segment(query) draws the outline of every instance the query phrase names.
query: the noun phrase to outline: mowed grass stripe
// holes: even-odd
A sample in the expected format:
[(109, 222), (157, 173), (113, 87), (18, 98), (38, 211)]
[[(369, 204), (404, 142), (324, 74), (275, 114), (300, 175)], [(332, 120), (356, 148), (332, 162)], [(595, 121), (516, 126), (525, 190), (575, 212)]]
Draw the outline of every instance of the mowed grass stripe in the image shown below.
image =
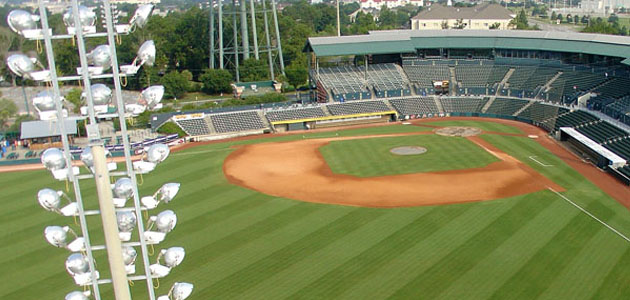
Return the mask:
[(603, 283), (597, 290), (592, 299), (627, 299), (630, 294), (630, 248), (627, 248), (621, 257), (616, 263), (614, 268), (609, 272), (605, 278)]
[[(577, 256), (562, 272), (543, 294), (538, 298), (551, 300), (558, 299), (591, 299), (605, 279), (607, 274), (612, 270), (620, 259), (624, 252), (630, 248), (628, 243), (624, 240), (619, 238), (611, 238), (611, 232), (604, 229), (599, 231), (580, 251)], [(625, 278), (630, 278), (630, 272), (626, 272)]]
[(550, 201), (535, 199), (524, 199), (475, 235), (469, 237), (468, 241), (452, 251), (448, 255), (394, 293), (391, 298), (396, 299), (420, 297), (432, 299), (448, 288), (452, 283), (469, 270), (498, 247), (529, 222), (537, 215), (544, 211), (551, 203)]
[(425, 124), (443, 127), (452, 126), (462, 126), (475, 127), (487, 131), (500, 132), (518, 134), (523, 134), (523, 132), (518, 128), (508, 125), (493, 122), (489, 121), (472, 121), (459, 120), (455, 121), (438, 121), (422, 123), (418, 124), (419, 125)]
[(287, 298), (292, 299), (335, 299), (352, 286), (352, 282), (357, 282), (372, 275), (378, 269), (396, 259), (415, 244), (411, 241), (421, 241), (437, 230), (473, 208), (472, 206), (462, 206), (455, 205), (433, 210), (431, 214), (420, 216), (411, 223), (396, 231), (371, 247), (358, 254), (352, 259), (322, 275), (318, 279)]
[[(371, 275), (359, 281), (352, 280), (350, 287), (338, 298), (373, 299), (383, 299), (388, 297), (398, 289), (433, 265), (441, 260), (455, 249), (457, 249), (472, 236), (481, 231), (494, 221), (519, 203), (518, 199), (506, 199), (490, 202), (484, 205), (476, 204), (459, 204), (451, 206), (472, 206), (474, 207), (456, 218), (441, 220), (436, 224), (438, 228), (434, 230), (429, 229), (429, 235), (423, 238), (413, 238), (407, 242), (413, 244), (408, 250), (399, 252), (394, 259), (383, 265), (379, 269), (373, 270)], [(438, 209), (446, 209), (450, 206), (439, 206)], [(419, 237), (423, 237), (422, 230), (418, 232)], [(426, 217), (431, 219), (430, 214)]]
[[(244, 299), (256, 299), (260, 295), (264, 295), (268, 298), (279, 299), (288, 297), (313, 281), (323, 277), (334, 281), (336, 277), (329, 277), (328, 274), (346, 265), (349, 260), (354, 260), (357, 256), (378, 244), (385, 242), (394, 234), (403, 231), (411, 225), (425, 218), (426, 215), (434, 212), (434, 208), (426, 208), (422, 209), (392, 209), (385, 215), (347, 235), (310, 256), (306, 257), (298, 263), (283, 271), (272, 276), (259, 284), (248, 289), (237, 297)], [(313, 297), (318, 295), (313, 294), (308, 296)], [(403, 249), (395, 249), (401, 251)]]
[(278, 273), (323, 248), (329, 244), (341, 239), (352, 232), (373, 221), (377, 218), (385, 214), (387, 210), (377, 209), (366, 209), (363, 208), (355, 210), (295, 242), (255, 262), (233, 274), (205, 288), (198, 291), (197, 296), (202, 298), (206, 298), (210, 297), (215, 298), (233, 297), (239, 294), (250, 286), (254, 285), (263, 281), (271, 274)]
[[(540, 296), (549, 286), (569, 263), (575, 259), (581, 249), (601, 230), (608, 230), (591, 218), (583, 214), (578, 214), (542, 248), (516, 273), (500, 287), (495, 292), (492, 296), (491, 299), (520, 298), (532, 298)], [(604, 221), (610, 220), (612, 214), (598, 216)]]
[(551, 201), (551, 205), (534, 217), (511, 236), (502, 244), (494, 249), (482, 260), (460, 277), (435, 299), (445, 299), (468, 298), (483, 299), (487, 298), (507, 280), (519, 270), (543, 247), (581, 211), (567, 207), (565, 202), (549, 191), (544, 191), (526, 196), (530, 198), (535, 198), (539, 201)]

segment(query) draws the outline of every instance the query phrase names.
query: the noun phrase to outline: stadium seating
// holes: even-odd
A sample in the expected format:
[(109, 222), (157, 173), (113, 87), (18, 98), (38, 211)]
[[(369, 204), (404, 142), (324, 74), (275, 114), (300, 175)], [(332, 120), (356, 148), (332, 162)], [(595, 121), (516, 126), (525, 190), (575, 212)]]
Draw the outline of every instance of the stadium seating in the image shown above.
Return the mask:
[(626, 132), (608, 123), (604, 122), (596, 122), (598, 123), (589, 124), (582, 126), (576, 128), (578, 131), (591, 139), (599, 143), (602, 143), (609, 140), (629, 135)]
[(558, 130), (558, 128), (563, 127), (574, 127), (588, 123), (598, 121), (598, 118), (584, 111), (577, 110), (571, 112), (560, 115), (555, 121), (554, 130)]
[(444, 112), (452, 112), (475, 113), (479, 113), (484, 106), (487, 102), (489, 98), (461, 98), (441, 97), (439, 99), (442, 105)]
[[(375, 90), (377, 97), (385, 97), (386, 95), (391, 96), (395, 93), (396, 96), (402, 96), (403, 92), (400, 90), (405, 90), (404, 94), (408, 95), (409, 94), (408, 81), (406, 77), (395, 64), (376, 64), (372, 65), (369, 65), (367, 74), (368, 84), (372, 86)], [(364, 72), (365, 68), (363, 67), (359, 67), (360, 72)]]
[(413, 97), (415, 98), (395, 99), (391, 99), (389, 100), (396, 110), (402, 115), (434, 114), (440, 113), (439, 112), (438, 108), (433, 98), (425, 97)]
[(487, 110), (486, 113), (491, 114), (503, 115), (510, 116), (517, 112), (520, 109), (526, 105), (530, 101), (526, 100), (518, 99), (505, 98), (497, 97)]
[(457, 82), (463, 87), (491, 87), (495, 84), (501, 82), (509, 68), (505, 66), (494, 66), (492, 63), (487, 65), (458, 65), (455, 69)]
[(630, 138), (624, 138), (615, 141), (604, 144), (603, 146), (614, 152), (626, 160), (630, 160)]
[(595, 73), (590, 73), (581, 71), (563, 70), (563, 73), (550, 85), (550, 89), (548, 92), (550, 95), (549, 100), (559, 102), (569, 103), (573, 101), (576, 94), (582, 91), (589, 91), (605, 81), (605, 76)]
[(416, 66), (406, 65), (408, 66), (403, 66), (403, 68), (408, 77), (411, 82), (419, 84), (422, 87), (433, 88), (433, 81), (439, 81), (450, 80), (450, 70), (448, 65), (428, 65)]
[(332, 115), (348, 115), (364, 113), (382, 112), (392, 110), (382, 101), (363, 101), (359, 102), (355, 102), (336, 104), (326, 106)]
[(365, 80), (357, 67), (351, 66), (336, 66), (338, 67), (322, 68), (319, 69), (319, 78), (325, 87), (331, 90), (336, 100), (340, 100), (342, 98), (346, 100), (354, 100), (363, 99), (371, 97)]
[(629, 178), (630, 178), (630, 165), (626, 165), (626, 166), (619, 168), (617, 170), (624, 175)]
[(242, 112), (219, 114), (211, 115), (210, 117), (212, 124), (218, 133), (223, 133), (254, 130), (266, 128), (257, 111), (246, 111)]
[(278, 121), (295, 120), (312, 118), (323, 117), (326, 115), (321, 107), (311, 107), (309, 108), (288, 109), (280, 110), (270, 110), (265, 113), (268, 120), (272, 122)]
[(630, 78), (626, 78), (614, 77), (605, 82), (593, 90), (593, 91), (601, 96), (613, 98), (617, 99), (630, 94)]
[[(537, 122), (542, 122), (549, 119), (557, 117), (560, 112), (566, 111), (566, 109), (560, 108), (556, 106), (544, 104), (539, 102), (535, 102), (517, 115), (519, 117)], [(553, 126), (550, 127), (553, 128)]]
[(190, 136), (207, 135), (211, 133), (207, 123), (204, 118), (197, 118), (193, 119), (175, 119), (175, 123)]

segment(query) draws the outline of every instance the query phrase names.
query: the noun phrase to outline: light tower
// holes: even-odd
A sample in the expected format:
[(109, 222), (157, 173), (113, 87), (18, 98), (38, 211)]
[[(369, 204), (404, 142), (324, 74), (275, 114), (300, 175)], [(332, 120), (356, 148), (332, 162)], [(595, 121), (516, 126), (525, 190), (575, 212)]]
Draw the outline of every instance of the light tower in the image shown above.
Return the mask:
[[(259, 60), (261, 53), (267, 53), (267, 62), (272, 80), (276, 79), (274, 70), (279, 70), (280, 74), (284, 74), (284, 65), (281, 40), (278, 22), (276, 0), (258, 2), (258, 8), (255, 0), (249, 0), (249, 13), (247, 9), (247, 0), (232, 0), (230, 5), (221, 0), (210, 0), (209, 4), (210, 34), (209, 38), (210, 48), (209, 68), (214, 69), (225, 69), (234, 70), (237, 82), (241, 80), (239, 69), (242, 60), (250, 58), (253, 53), (253, 59)], [(257, 22), (262, 14), (264, 41), (259, 41)], [(231, 22), (232, 32), (224, 32), (225, 22)], [(270, 32), (270, 25), (273, 25), (274, 33)], [(271, 21), (268, 14), (271, 13)], [(250, 38), (249, 32), (253, 33)]]

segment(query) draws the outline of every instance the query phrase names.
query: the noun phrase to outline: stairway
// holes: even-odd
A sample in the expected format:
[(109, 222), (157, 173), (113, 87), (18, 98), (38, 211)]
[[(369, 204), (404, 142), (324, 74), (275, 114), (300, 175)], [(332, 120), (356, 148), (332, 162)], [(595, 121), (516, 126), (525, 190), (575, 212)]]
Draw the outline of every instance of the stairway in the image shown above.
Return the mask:
[[(383, 99), (383, 101), (388, 108), (393, 111), (397, 111), (391, 104), (388, 99)], [(325, 111), (326, 113), (326, 110)]]
[(209, 115), (206, 115), (204, 118), (205, 121), (209, 129), (210, 134), (216, 134), (217, 132), (213, 125)]
[(262, 121), (265, 126), (266, 127), (272, 129), (272, 127), (269, 121), (264, 114), (263, 110), (257, 110), (257, 112)]
[(538, 97), (542, 91), (543, 92), (548, 91), (553, 83), (564, 73), (562, 72), (561, 71), (556, 74), (543, 86), (541, 88), (535, 96), (534, 98), (538, 98)]
[(531, 101), (521, 108), (515, 112), (512, 116), (517, 116), (526, 109), (535, 103), (537, 101), (532, 100)]
[(433, 98), (438, 109), (439, 113), (444, 113), (444, 111), (441, 101), (440, 101), (438, 96), (433, 96)]
[(515, 69), (514, 68), (510, 68), (500, 83), (500, 87), (504, 86), (508, 81), (511, 76), (515, 71)]
[(449, 94), (450, 95), (454, 96), (457, 95), (457, 87), (458, 83), (457, 83), (455, 71), (455, 67), (449, 67), (450, 75)]
[(481, 110), (481, 113), (485, 113), (495, 100), (496, 98), (496, 96), (490, 96), (489, 99), (490, 97), (489, 101), (485, 104)]
[(327, 107), (327, 105), (322, 105), (321, 108), (325, 115), (326, 116), (330, 116), (332, 115)]

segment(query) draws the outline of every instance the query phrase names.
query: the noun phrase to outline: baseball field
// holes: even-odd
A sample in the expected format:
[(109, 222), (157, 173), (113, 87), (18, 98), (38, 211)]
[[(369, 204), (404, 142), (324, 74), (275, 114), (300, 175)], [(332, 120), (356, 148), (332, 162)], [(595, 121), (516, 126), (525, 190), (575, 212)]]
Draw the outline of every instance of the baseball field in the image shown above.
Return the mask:
[[(165, 294), (175, 280), (194, 283), (193, 299), (627, 299), (630, 294), (630, 211), (620, 203), (630, 192), (601, 171), (597, 185), (574, 169), (578, 165), (594, 178), (599, 172), (555, 144), (540, 129), (520, 123), (487, 119), (462, 120), (434, 119), (411, 124), (281, 135), (206, 144), (175, 152), (152, 173), (141, 178), (140, 194), (152, 194), (165, 182), (179, 182), (183, 185), (175, 201), (157, 208), (155, 213), (168, 208), (177, 212), (178, 224), (159, 248), (182, 246), (187, 250), (184, 262), (159, 283), (158, 294)], [(66, 191), (66, 183), (54, 181), (47, 170), (0, 173), (1, 200), (0, 223), (0, 299), (62, 299), (69, 291), (78, 290), (63, 267), (69, 251), (49, 246), (42, 235), (47, 225), (70, 225), (79, 232), (74, 220), (43, 210), (36, 201), (37, 190), (47, 187)], [(467, 137), (435, 135), (435, 130), (453, 125), (482, 129), (479, 135)], [(82, 180), (83, 196), (88, 208), (96, 208), (94, 183)], [(89, 217), (93, 244), (102, 244), (99, 217)], [(397, 155), (390, 152), (393, 147), (423, 147), (427, 152), (415, 155)], [(95, 256), (102, 279), (109, 276), (104, 251)], [(144, 299), (145, 289), (143, 281), (131, 286), (134, 299)], [(105, 285), (102, 294), (111, 290)]]

